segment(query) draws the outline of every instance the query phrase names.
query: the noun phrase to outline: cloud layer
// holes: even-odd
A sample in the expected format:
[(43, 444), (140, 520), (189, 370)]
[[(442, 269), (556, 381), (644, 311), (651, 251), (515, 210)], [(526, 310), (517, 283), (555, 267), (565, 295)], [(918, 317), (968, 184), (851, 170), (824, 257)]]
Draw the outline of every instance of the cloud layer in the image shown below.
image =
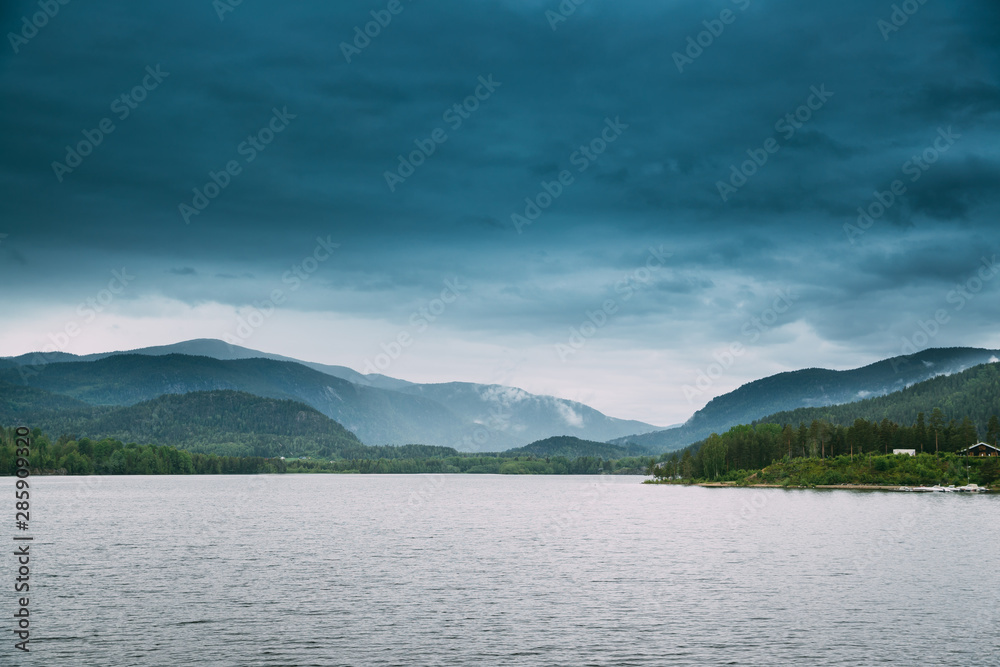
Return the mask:
[[(236, 334), (242, 317), (252, 332), (246, 346), (362, 369), (383, 354), (392, 361), (380, 371), (414, 380), (497, 380), (586, 402), (614, 415), (665, 424), (681, 421), (709, 398), (764, 374), (804, 366), (850, 367), (900, 353), (942, 309), (948, 317), (924, 345), (1000, 346), (996, 279), (978, 276), (997, 252), (1000, 11), (992, 1), (901, 3), (912, 15), (857, 0), (811, 6), (785, 1), (581, 3), (571, 14), (554, 1), (242, 4), (220, 13), (220, 3), (190, 0), (154, 6), (70, 2), (32, 34), (36, 2), (8, 2), (0, 16), (8, 43), (0, 64), (8, 101), (2, 107), (0, 278), (6, 315), (0, 329), (2, 354), (18, 354), (52, 342), (70, 321), (79, 325), (63, 349), (82, 352)], [(681, 391), (715, 363), (727, 368), (693, 399)], [(113, 269), (136, 275), (121, 293), (109, 292)], [(727, 352), (736, 343), (744, 350), (726, 366)]]

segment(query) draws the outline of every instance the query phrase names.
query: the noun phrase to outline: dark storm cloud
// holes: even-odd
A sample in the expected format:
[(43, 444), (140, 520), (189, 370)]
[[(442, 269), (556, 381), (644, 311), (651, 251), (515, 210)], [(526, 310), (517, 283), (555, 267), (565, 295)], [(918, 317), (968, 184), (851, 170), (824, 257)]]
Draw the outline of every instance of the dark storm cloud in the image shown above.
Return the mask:
[(1000, 182), (1000, 164), (971, 155), (959, 163), (945, 165), (928, 172), (927, 178), (912, 195), (912, 210), (938, 220), (951, 220), (959, 222), (969, 220), (972, 213), (979, 210), (986, 203), (995, 203)]
[[(886, 40), (877, 25), (892, 9), (860, 1), (806, 5), (789, 0), (676, 4), (587, 2), (553, 30), (545, 13), (557, 2), (412, 3), (347, 63), (342, 49), (379, 3), (241, 4), (220, 21), (211, 2), (190, 0), (166, 4), (71, 3), (27, 44), (0, 56), (8, 102), (1, 109), (0, 194), (5, 202), (5, 251), (43, 272), (29, 283), (13, 275), (13, 262), (0, 263), (0, 277), (27, 299), (56, 298), (68, 280), (99, 280), (123, 263), (150, 268), (146, 286), (192, 304), (211, 299), (238, 306), (260, 298), (313, 249), (317, 235), (343, 244), (288, 307), (402, 318), (455, 275), (469, 283), (468, 308), (455, 310), (451, 326), (479, 331), (560, 331), (614, 291), (619, 279), (643, 264), (649, 247), (667, 246), (675, 255), (627, 305), (636, 333), (669, 317), (703, 328), (705, 340), (731, 337), (732, 327), (766, 306), (775, 288), (794, 285), (804, 295), (793, 315), (836, 340), (865, 333), (857, 312), (921, 311), (920, 294), (904, 305), (886, 295), (913, 283), (947, 286), (982, 247), (997, 246), (996, 138), (1000, 101), (996, 76), (997, 9), (986, 1), (930, 2)], [(852, 245), (842, 228), (948, 125), (963, 137)], [(116, 128), (59, 183), (51, 165), (108, 117)], [(448, 136), (392, 193), (384, 177), (439, 128)], [(565, 169), (574, 179), (521, 234), (512, 220)], [(206, 208), (185, 224), (180, 212), (232, 160), (241, 168)], [(674, 58), (727, 8), (736, 18), (679, 73)], [(781, 146), (723, 202), (718, 189), (771, 139)], [(158, 66), (168, 73), (123, 119), (113, 105)], [(248, 161), (247, 137), (268, 127), (276, 112), (290, 118), (272, 142)], [(475, 94), (481, 76), (499, 84), (466, 118), (446, 113)], [(581, 160), (581, 148), (600, 141), (608, 122), (628, 126), (593, 159)], [(7, 4), (3, 31), (15, 30), (33, 2)], [(807, 107), (818, 88), (833, 93), (816, 108)]]

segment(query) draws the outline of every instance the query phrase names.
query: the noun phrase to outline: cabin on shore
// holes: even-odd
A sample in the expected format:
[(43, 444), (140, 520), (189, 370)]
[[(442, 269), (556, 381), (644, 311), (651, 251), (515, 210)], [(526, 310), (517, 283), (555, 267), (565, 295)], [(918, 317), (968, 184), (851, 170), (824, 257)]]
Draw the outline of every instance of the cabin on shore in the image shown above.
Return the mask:
[(916, 449), (893, 449), (893, 455), (899, 455), (916, 456)]
[(1000, 449), (986, 443), (980, 442), (965, 449), (959, 451), (957, 454), (972, 457), (993, 457), (1000, 456)]

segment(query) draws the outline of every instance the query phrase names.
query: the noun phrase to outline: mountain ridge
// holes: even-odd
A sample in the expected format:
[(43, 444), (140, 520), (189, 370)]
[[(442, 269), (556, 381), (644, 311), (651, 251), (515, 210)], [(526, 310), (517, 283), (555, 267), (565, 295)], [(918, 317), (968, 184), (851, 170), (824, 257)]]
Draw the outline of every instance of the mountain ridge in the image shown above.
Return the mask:
[[(255, 351), (204, 338), (184, 344), (143, 349), (142, 353), (102, 353), (81, 357), (60, 353), (54, 355), (37, 353), (11, 358), (16, 368), (0, 369), (0, 377), (11, 383), (37, 387), (95, 404), (128, 404), (151, 399), (162, 394), (231, 389), (266, 397), (300, 400), (341, 423), (369, 445), (409, 444), (417, 442), (469, 451), (494, 451), (523, 445), (548, 436), (567, 434), (603, 440), (641, 429), (648, 431), (658, 428), (638, 421), (615, 419), (581, 404), (553, 397), (537, 396), (516, 388), (466, 383), (418, 384), (379, 375), (379, 384), (396, 386), (395, 390), (352, 382), (329, 372), (337, 367), (271, 359)], [(228, 359), (172, 353), (178, 348), (239, 358)], [(505, 405), (502, 396), (518, 395), (522, 400)]]
[(805, 407), (823, 407), (852, 402), (872, 396), (883, 396), (935, 377), (960, 372), (996, 359), (1000, 351), (980, 348), (931, 348), (918, 353), (885, 359), (853, 369), (837, 370), (810, 368), (779, 373), (747, 383), (735, 390), (714, 398), (679, 428), (629, 436), (608, 440), (613, 444), (634, 443), (658, 452), (677, 450), (707, 437), (712, 433), (721, 433), (736, 425), (748, 424), (772, 414)]

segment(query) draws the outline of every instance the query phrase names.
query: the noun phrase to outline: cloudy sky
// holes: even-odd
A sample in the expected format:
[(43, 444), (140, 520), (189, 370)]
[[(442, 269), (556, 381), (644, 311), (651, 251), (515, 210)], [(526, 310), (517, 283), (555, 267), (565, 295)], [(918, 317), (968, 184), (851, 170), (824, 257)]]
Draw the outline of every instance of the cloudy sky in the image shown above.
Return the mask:
[(665, 425), (682, 421), (711, 398), (767, 374), (810, 366), (849, 368), (930, 346), (1000, 347), (1000, 277), (989, 268), (999, 250), (1000, 7), (992, 0), (912, 0), (899, 6), (858, 0), (805, 4), (788, 0), (653, 1), (555, 0), (269, 2), (193, 0), (151, 3), (75, 2), (36, 2), (1, 4), (3, 105), (0, 109), (0, 356), (47, 348), (83, 353), (220, 337), (257, 349), (420, 381), (500, 382), (587, 403), (609, 414)]

